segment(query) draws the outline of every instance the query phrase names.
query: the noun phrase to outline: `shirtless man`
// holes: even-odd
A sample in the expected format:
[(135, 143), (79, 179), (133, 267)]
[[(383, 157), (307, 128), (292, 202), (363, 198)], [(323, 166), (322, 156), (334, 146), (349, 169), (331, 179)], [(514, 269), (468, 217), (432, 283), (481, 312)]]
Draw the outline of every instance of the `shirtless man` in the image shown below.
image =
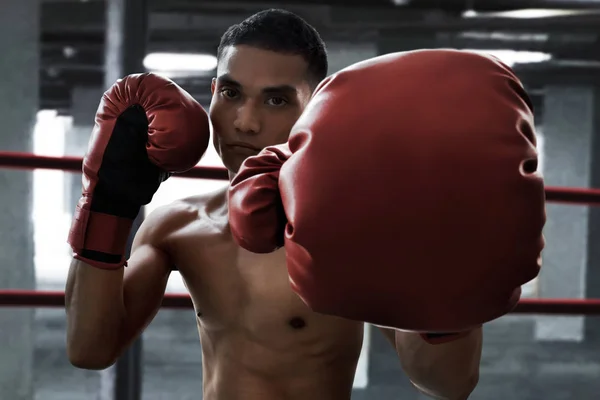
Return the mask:
[[(153, 319), (160, 306), (170, 272), (178, 268), (191, 295), (196, 313), (203, 358), (203, 399), (208, 400), (307, 400), (349, 400), (363, 338), (363, 323), (312, 313), (290, 288), (283, 249), (264, 255), (252, 254), (237, 246), (229, 233), (226, 186), (214, 193), (189, 198), (161, 207), (147, 216), (136, 235), (127, 267), (117, 260), (109, 267), (110, 261), (81, 253), (73, 258), (66, 287), (68, 330), (68, 357), (74, 366), (86, 369), (103, 369), (112, 365)], [(325, 47), (317, 32), (294, 14), (278, 10), (269, 10), (257, 14), (230, 28), (221, 39), (217, 75), (213, 82), (210, 116), (214, 129), (214, 146), (232, 178), (244, 160), (266, 146), (285, 142), (291, 128), (304, 109), (316, 85), (326, 76), (327, 62)], [(397, 353), (403, 369), (418, 390), (436, 399), (460, 400), (468, 398), (477, 385), (483, 333), (478, 329), (459, 339), (441, 344), (429, 344), (419, 334), (381, 329)]]

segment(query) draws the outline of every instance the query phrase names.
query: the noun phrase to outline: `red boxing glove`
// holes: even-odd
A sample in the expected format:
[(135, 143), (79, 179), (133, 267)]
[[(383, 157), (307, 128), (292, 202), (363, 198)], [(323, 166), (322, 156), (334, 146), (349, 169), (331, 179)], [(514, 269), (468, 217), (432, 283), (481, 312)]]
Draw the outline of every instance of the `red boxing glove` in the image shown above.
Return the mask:
[(283, 208), (278, 184), (281, 166), (290, 156), (288, 144), (282, 144), (263, 149), (259, 156), (248, 158), (245, 162), (245, 168), (241, 169), (234, 179), (235, 195), (229, 197), (229, 205), (230, 227), (236, 242), (242, 247), (254, 253), (269, 253), (283, 246), (284, 230), (287, 222)]
[[(536, 169), (538, 159), (532, 108), (529, 98), (512, 70), (494, 58), (456, 50), (423, 50), (381, 56), (355, 64), (324, 80), (290, 134), (288, 156), (278, 175), (271, 170), (271, 181), (263, 178), (261, 166), (270, 149), (244, 162), (230, 189), (230, 220), (235, 239), (250, 251), (268, 249), (284, 241), (291, 287), (313, 311), (419, 333), (467, 332), (512, 310), (520, 298), (520, 287), (537, 276), (541, 265), (545, 203), (544, 182)], [(283, 232), (285, 237), (273, 239), (266, 247), (256, 243), (274, 232)], [(286, 218), (258, 218), (272, 213), (271, 209), (283, 208)], [(250, 190), (256, 182), (272, 185), (268, 190)]]
[(74, 257), (96, 267), (114, 269), (122, 267), (125, 263), (125, 250), (133, 222), (142, 206), (148, 204), (161, 183), (172, 173), (183, 172), (195, 166), (206, 151), (210, 137), (208, 114), (189, 94), (169, 79), (149, 73), (128, 76), (116, 82), (104, 95), (98, 109), (88, 151), (83, 160), (83, 193), (76, 208), (68, 240), (74, 252)]

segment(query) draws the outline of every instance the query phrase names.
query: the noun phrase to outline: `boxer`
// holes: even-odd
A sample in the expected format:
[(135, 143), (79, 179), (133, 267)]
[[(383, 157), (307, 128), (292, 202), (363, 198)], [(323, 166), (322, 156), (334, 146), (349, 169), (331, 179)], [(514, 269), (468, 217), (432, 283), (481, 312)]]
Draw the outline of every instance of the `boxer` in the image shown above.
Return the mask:
[[(189, 166), (204, 150), (204, 126), (198, 106), (190, 104), (184, 94), (178, 93), (186, 102), (180, 118), (167, 120), (166, 131), (175, 147), (152, 146), (152, 135), (142, 135), (149, 144), (139, 142), (107, 161), (113, 171), (130, 171), (133, 165), (128, 153), (149, 171), (142, 182), (115, 174), (102, 175), (104, 144), (92, 139), (86, 161), (92, 168), (84, 171), (84, 197), (76, 214), (70, 240), (75, 253), (66, 286), (68, 358), (74, 366), (86, 369), (103, 369), (111, 366), (152, 320), (159, 309), (171, 270), (179, 270), (194, 303), (203, 355), (203, 399), (208, 400), (326, 400), (349, 400), (363, 338), (363, 322), (315, 313), (291, 290), (284, 249), (261, 255), (244, 250), (233, 240), (228, 218), (228, 184), (216, 192), (187, 198), (162, 207), (149, 214), (136, 234), (130, 257), (125, 264), (123, 250), (132, 217), (157, 189), (165, 171), (175, 172)], [(297, 15), (281, 10), (267, 10), (256, 14), (227, 30), (221, 40), (209, 114), (213, 127), (213, 144), (233, 180), (244, 161), (268, 146), (284, 143), (319, 83), (326, 77), (328, 66), (325, 46), (318, 33)], [(481, 328), (476, 328), (461, 336), (435, 344), (434, 337), (383, 328), (414, 387), (432, 398), (458, 400), (467, 398), (477, 384), (482, 342)], [(130, 135), (145, 130), (146, 121), (120, 117), (118, 121)], [(106, 140), (115, 134), (115, 121), (103, 121), (104, 109), (97, 119)], [(170, 111), (171, 107), (145, 109), (149, 125)], [(107, 93), (106, 103), (118, 103), (120, 111), (131, 103)], [(162, 162), (162, 158), (188, 160), (180, 166)], [(159, 105), (166, 94), (155, 90), (151, 97)], [(182, 158), (180, 146), (197, 150)], [(146, 148), (151, 162), (143, 161), (142, 148)], [(87, 181), (100, 182), (95, 189)], [(94, 197), (102, 207), (94, 208)], [(119, 207), (127, 203), (126, 213)]]

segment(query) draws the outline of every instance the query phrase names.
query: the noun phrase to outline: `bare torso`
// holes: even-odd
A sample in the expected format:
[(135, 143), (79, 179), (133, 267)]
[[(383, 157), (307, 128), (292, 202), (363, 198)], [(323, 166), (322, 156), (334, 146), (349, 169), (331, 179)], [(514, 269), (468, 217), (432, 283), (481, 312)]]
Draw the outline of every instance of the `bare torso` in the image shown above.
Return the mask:
[(203, 383), (205, 400), (296, 400), (346, 400), (350, 399), (354, 375), (362, 344), (363, 327), (361, 323), (315, 314), (291, 291), (287, 275), (284, 250), (265, 255), (252, 254), (235, 245), (229, 230), (226, 205), (226, 190), (209, 196), (186, 199), (190, 214), (189, 222), (169, 236), (166, 245), (190, 292), (195, 308), (203, 355)]

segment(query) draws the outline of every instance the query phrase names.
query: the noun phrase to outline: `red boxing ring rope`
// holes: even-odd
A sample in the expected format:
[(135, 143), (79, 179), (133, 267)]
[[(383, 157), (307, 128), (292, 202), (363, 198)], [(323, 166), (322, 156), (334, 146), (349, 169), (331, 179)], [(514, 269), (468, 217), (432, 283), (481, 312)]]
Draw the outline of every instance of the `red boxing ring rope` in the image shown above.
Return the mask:
[[(42, 156), (28, 153), (8, 152), (0, 152), (0, 168), (25, 169), (42, 169), (59, 170), (67, 172), (72, 172), (81, 173), (83, 159), (78, 157), (64, 157)], [(225, 180), (229, 178), (226, 169), (215, 167), (196, 167), (184, 173), (177, 174), (176, 176), (190, 178), (206, 179)]]
[[(522, 299), (512, 313), (521, 314), (578, 315), (600, 315), (600, 299)], [(25, 169), (46, 169), (80, 173), (82, 169), (82, 158), (74, 157), (56, 157), (14, 152), (0, 152), (0, 168)], [(5, 307), (65, 307), (65, 292), (56, 291), (0, 290), (0, 308)], [(570, 203), (574, 204), (600, 206), (600, 189), (553, 187), (546, 187), (546, 200), (553, 202)], [(174, 176), (189, 178), (224, 180), (228, 178), (226, 170), (222, 168), (210, 167), (195, 167), (189, 171)], [(166, 294), (161, 307), (173, 309), (190, 309), (194, 307), (188, 294)]]
[[(25, 169), (47, 169), (81, 173), (82, 167), (82, 158), (74, 157), (61, 157), (43, 156), (25, 153), (11, 152), (0, 152), (0, 168)], [(600, 206), (600, 189), (573, 188), (557, 187), (546, 187), (546, 199), (553, 202), (570, 203), (576, 204)], [(199, 167), (197, 166), (186, 172), (174, 175), (178, 177), (206, 179), (223, 180), (229, 179), (225, 169), (216, 167)]]
[[(519, 314), (573, 315), (600, 315), (600, 299), (522, 299), (512, 313)], [(39, 291), (17, 290), (0, 290), (0, 307), (64, 307), (65, 303), (65, 293), (58, 291)], [(166, 294), (163, 299), (162, 304), (162, 308), (175, 309), (189, 309), (193, 308), (191, 298), (186, 294)]]

